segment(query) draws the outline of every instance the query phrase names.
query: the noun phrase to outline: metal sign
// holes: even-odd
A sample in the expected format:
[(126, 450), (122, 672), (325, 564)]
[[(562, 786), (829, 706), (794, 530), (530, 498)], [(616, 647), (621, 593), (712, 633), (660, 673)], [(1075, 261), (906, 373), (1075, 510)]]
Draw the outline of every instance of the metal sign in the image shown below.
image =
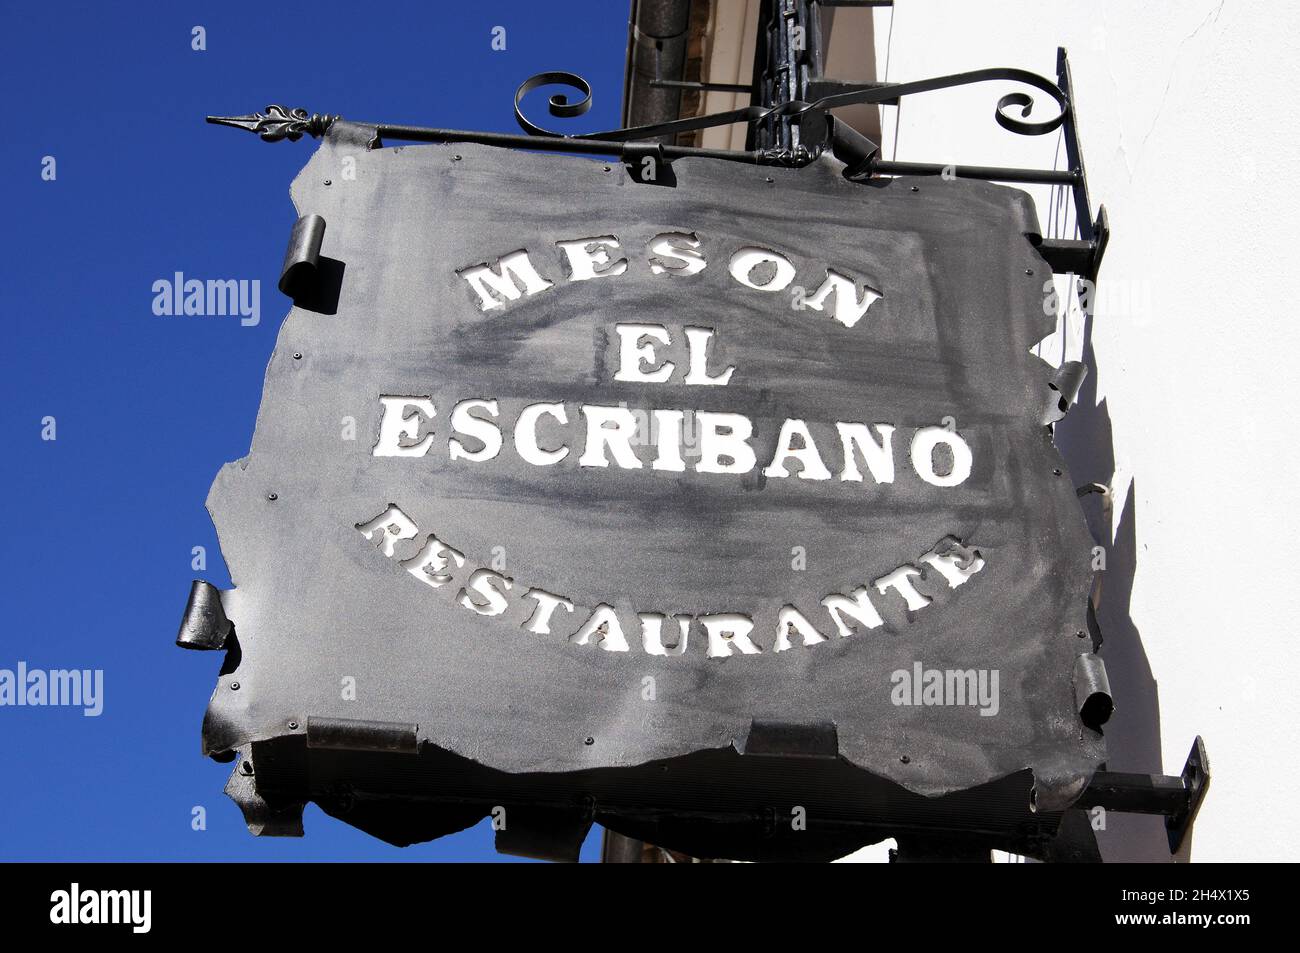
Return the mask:
[(727, 856), (830, 856), (893, 832), (931, 825), (1001, 831), (1007, 844), (1049, 835), (1104, 758), (1105, 676), (1087, 634), (1092, 542), (1050, 429), (1071, 387), (1030, 350), (1055, 324), (1042, 305), (1051, 270), (1033, 244), (1039, 230), (1026, 194), (989, 183), (933, 178), (851, 182), (828, 154), (799, 170), (688, 158), (645, 168), (467, 144), (374, 149), (373, 130), (335, 121), (291, 190), (299, 215), (283, 284), (297, 296), (271, 357), (250, 455), (221, 469), (207, 501), (236, 588), (223, 594), (197, 583), (180, 642), (231, 649), (203, 725), (206, 754), (245, 757), (229, 788), (258, 832), (297, 833), (305, 800), (400, 844), (504, 814), (504, 841), (591, 823)]

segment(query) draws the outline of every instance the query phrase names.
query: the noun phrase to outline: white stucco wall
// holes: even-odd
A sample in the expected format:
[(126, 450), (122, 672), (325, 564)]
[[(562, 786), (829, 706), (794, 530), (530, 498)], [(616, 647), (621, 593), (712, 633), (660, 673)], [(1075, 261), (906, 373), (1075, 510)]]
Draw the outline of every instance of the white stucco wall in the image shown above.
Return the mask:
[[(1053, 78), (1057, 45), (1069, 49), (1086, 167), (1094, 204), (1105, 203), (1113, 225), (1091, 335), (1092, 383), (1058, 436), (1077, 484), (1094, 480), (1114, 486), (1114, 527), (1095, 498), (1086, 504), (1095, 533), (1111, 536), (1101, 618), (1107, 640), (1103, 650), (1119, 710), (1108, 727), (1112, 770), (1179, 773), (1195, 734), (1207, 743), (1214, 778), (1190, 847), (1193, 861), (1298, 859), (1300, 820), (1284, 803), (1300, 783), (1296, 755), (1299, 583), (1292, 547), (1300, 526), (1294, 483), (1298, 460), (1291, 396), (1300, 332), (1289, 283), (1298, 189), (1290, 165), (1300, 153), (1300, 136), (1288, 93), (1300, 85), (1300, 5), (1280, 2), (973, 2), (902, 0), (876, 14), (877, 61), (892, 80), (909, 80), (995, 65), (1023, 67)], [(994, 124), (994, 103), (1009, 86), (986, 85), (910, 98), (899, 111), (884, 109), (884, 155), (902, 160), (1064, 167), (1058, 134), (1027, 140)], [(1098, 839), (1110, 860), (1160, 860), (1168, 857), (1158, 819), (1111, 815)], [(1045, 351), (1055, 361), (1082, 353), (1082, 321), (1076, 313)], [(1034, 190), (1045, 229), (1050, 222), (1050, 190)]]

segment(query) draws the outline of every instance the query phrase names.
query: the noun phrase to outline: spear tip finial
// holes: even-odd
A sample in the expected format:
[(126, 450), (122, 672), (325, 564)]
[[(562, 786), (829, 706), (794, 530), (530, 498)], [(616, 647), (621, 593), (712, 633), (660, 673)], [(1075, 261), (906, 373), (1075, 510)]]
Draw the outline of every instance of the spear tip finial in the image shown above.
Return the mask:
[(268, 142), (283, 140), (298, 141), (305, 133), (319, 138), (337, 120), (337, 116), (310, 114), (303, 108), (289, 109), (277, 104), (266, 106), (266, 113), (257, 112), (250, 115), (236, 116), (207, 116), (206, 121), (211, 124), (222, 125), (255, 133)]

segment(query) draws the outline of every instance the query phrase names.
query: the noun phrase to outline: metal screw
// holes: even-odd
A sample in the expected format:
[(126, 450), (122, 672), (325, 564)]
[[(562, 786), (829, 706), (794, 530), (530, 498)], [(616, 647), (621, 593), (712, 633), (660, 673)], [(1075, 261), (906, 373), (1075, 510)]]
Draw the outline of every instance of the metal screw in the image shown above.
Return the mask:
[(608, 165), (603, 166), (603, 171), (607, 173), (611, 171), (611, 167)]
[(1062, 472), (1059, 468), (1054, 468), (1053, 470), (1053, 474), (1057, 476), (1061, 476)]
[(595, 740), (594, 737), (588, 736), (585, 740), (584, 744), (589, 746), (593, 745)]
[(299, 360), (303, 357), (302, 356), (301, 352), (294, 352), (293, 357), (295, 360)]
[(278, 498), (278, 494), (274, 493), (270, 493), (266, 498), (270, 501), (276, 501)]
[(461, 161), (462, 157), (462, 156), (458, 154), (454, 154), (452, 157), (453, 162), (454, 161)]
[(919, 192), (919, 186), (911, 186), (910, 191), (914, 193)]
[(332, 184), (332, 180), (327, 179), (325, 180), (324, 181), (324, 185), (327, 186), (331, 186)]
[(1026, 269), (1024, 273), (1028, 276), (1032, 276), (1035, 272), (1031, 269)]
[(231, 683), (230, 687), (232, 691), (236, 691), (240, 689), (240, 683), (236, 681)]
[(905, 755), (900, 758), (900, 762), (903, 764), (909, 764), (911, 760), (909, 756)]
[(288, 722), (288, 726), (290, 730), (297, 730), (299, 726), (297, 722), (292, 720)]
[(770, 184), (774, 184), (774, 179), (770, 176), (766, 176), (765, 179), (766, 183)]
[(1083, 630), (1078, 630), (1075, 635), (1079, 638), (1085, 638), (1087, 633)]

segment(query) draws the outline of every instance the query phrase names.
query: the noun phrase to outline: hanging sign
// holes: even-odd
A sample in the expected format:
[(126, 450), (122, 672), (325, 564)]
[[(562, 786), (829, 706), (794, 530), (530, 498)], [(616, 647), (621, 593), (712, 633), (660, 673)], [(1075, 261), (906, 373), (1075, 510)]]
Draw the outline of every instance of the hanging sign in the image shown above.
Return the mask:
[[(674, 161), (671, 185), (639, 182), (620, 164), (467, 145), (369, 149), (339, 122), (292, 186), (295, 206), (316, 224), (312, 282), (278, 332), (249, 456), (222, 468), (208, 500), (235, 587), (220, 599), (240, 647), (210, 702), (204, 746), (219, 756), (270, 742), (299, 747), (311, 770), (265, 779), (259, 798), (328, 801), (337, 785), (378, 796), (394, 792), (345, 772), (321, 781), (321, 752), (353, 751), (398, 758), (446, 757), (482, 773), (466, 823), (485, 815), (502, 789), (527, 799), (530, 777), (546, 776), (561, 800), (587, 796), (596, 814), (670, 809), (689, 787), (698, 809), (750, 758), (817, 755), (909, 796), (938, 797), (1032, 772), (1021, 812), (1067, 806), (1105, 755), (1100, 735), (1079, 719), (1076, 664), (1085, 655), (1092, 543), (1049, 426), (1054, 370), (1030, 351), (1055, 326), (1042, 301), (1050, 270), (1035, 250), (1032, 202), (1022, 191), (983, 183), (931, 179), (852, 183), (829, 156), (796, 171), (697, 158)], [(709, 778), (656, 793), (642, 784), (648, 765), (667, 770), (707, 753), (726, 753)], [(817, 795), (796, 771), (768, 791), (781, 814)], [(446, 777), (425, 773), (406, 794), (450, 797)]]

